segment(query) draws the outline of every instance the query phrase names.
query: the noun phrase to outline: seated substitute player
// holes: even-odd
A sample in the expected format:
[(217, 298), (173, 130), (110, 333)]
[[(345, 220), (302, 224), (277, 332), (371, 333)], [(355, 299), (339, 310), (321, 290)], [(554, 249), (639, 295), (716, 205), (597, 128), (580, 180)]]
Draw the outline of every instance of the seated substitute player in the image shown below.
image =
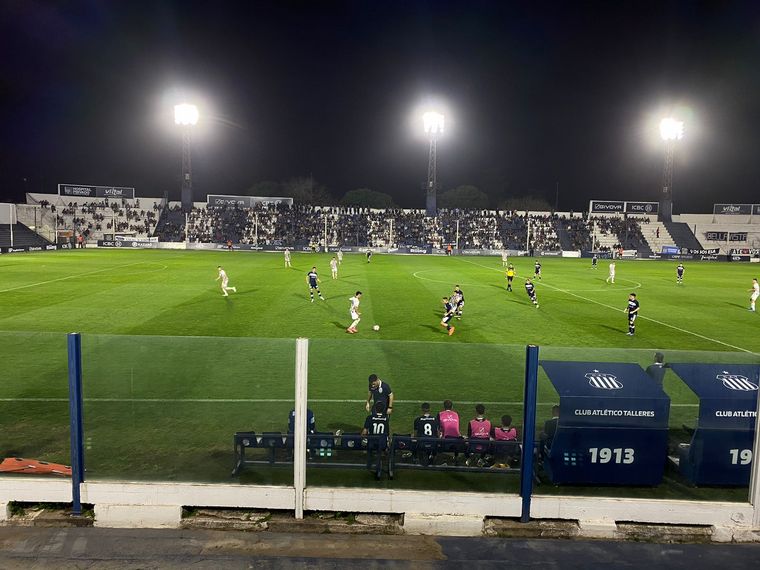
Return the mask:
[(452, 297), (453, 301), (452, 304), (454, 307), (457, 320), (461, 320), (463, 308), (465, 303), (464, 295), (458, 284), (456, 285)]
[(516, 273), (514, 266), (510, 263), (506, 271), (507, 289), (508, 292), (512, 292), (512, 283)]
[[(490, 421), (485, 416), (485, 407), (482, 403), (475, 406), (476, 415), (468, 424), (468, 438), (490, 441), (491, 432), (492, 426)], [(483, 461), (486, 453), (489, 451), (490, 445), (485, 443), (473, 445), (471, 441), (470, 446), (470, 451), (479, 454), (479, 459), (477, 463), (479, 467), (483, 466)], [(470, 465), (471, 457), (467, 461), (467, 465)]]
[(677, 277), (677, 284), (681, 284), (683, 283), (684, 267), (682, 263), (679, 263), (676, 269)]
[(549, 452), (552, 446), (554, 437), (558, 426), (558, 422), (560, 415), (560, 408), (557, 404), (552, 407), (552, 417), (545, 422), (543, 431), (540, 435), (540, 448), (542, 455), (544, 455)]
[(449, 337), (455, 333), (455, 328), (449, 324), (455, 313), (455, 309), (449, 298), (443, 296), (442, 303), (444, 307), (444, 314), (440, 324), (447, 329)]
[[(492, 438), (496, 441), (510, 441), (517, 442), (518, 435), (516, 428), (512, 426), (512, 417), (509, 415), (503, 415), (501, 418), (501, 425), (493, 427), (492, 434)], [(494, 463), (493, 467), (500, 468), (508, 468), (510, 464), (519, 458), (520, 449), (516, 442), (515, 447), (507, 451), (503, 450), (501, 451), (497, 448), (494, 458)]]
[[(430, 404), (426, 402), (421, 405), (421, 415), (415, 418), (413, 426), (415, 437), (434, 438), (440, 437), (440, 430), (438, 417), (431, 415), (430, 410)], [(434, 460), (436, 443), (418, 443), (417, 454), (417, 459), (420, 464), (424, 465), (428, 465)]]
[(218, 282), (221, 278), (221, 289), (224, 297), (228, 297), (228, 291), (232, 290), (235, 294), (237, 292), (236, 287), (229, 287), (228, 284), (229, 280), (227, 274), (221, 266), (218, 266), (218, 276), (216, 279)]
[(535, 286), (530, 279), (526, 279), (525, 288), (530, 300), (534, 304), (536, 308), (539, 308), (539, 302), (538, 304), (535, 288)]
[(378, 378), (377, 374), (371, 374), (368, 378), (368, 384), (369, 386), (368, 395), (365, 407), (366, 411), (369, 412), (371, 408), (371, 402), (374, 402), (375, 405), (379, 402), (383, 404), (383, 409), (389, 414), (391, 414), (393, 409), (394, 395), (390, 386), (385, 382)]
[(314, 291), (316, 291), (320, 299), (324, 301), (325, 299), (322, 295), (319, 286), (320, 280), (316, 271), (316, 267), (312, 267), (311, 271), (307, 274), (306, 281), (309, 287), (310, 300), (313, 304), (314, 300)]
[[(307, 434), (314, 434), (316, 431), (315, 417), (313, 412), (311, 409), (307, 409)], [(292, 409), (289, 414), (288, 423), (288, 433), (295, 433), (295, 409)]]
[(373, 413), (366, 418), (361, 434), (363, 436), (378, 436), (377, 440), (374, 440), (374, 445), (368, 443), (368, 448), (373, 448), (381, 450), (387, 449), (388, 445), (388, 437), (390, 429), (389, 424), (389, 418), (384, 403), (378, 400), (373, 407)]
[(536, 278), (540, 280), (542, 279), (541, 274), (541, 263), (537, 260), (535, 261), (534, 270), (534, 278)]
[(635, 323), (637, 316), (639, 312), (640, 306), (635, 293), (630, 293), (628, 298), (628, 302), (627, 307), (623, 309), (628, 315), (628, 336), (634, 336), (635, 332)]
[(362, 291), (356, 291), (355, 295), (349, 299), (351, 304), (350, 307), (350, 315), (352, 320), (352, 324), (345, 330), (349, 333), (354, 334), (358, 332), (356, 328), (361, 319), (361, 313), (359, 309), (360, 300), (362, 296)]
[(438, 421), (441, 437), (446, 438), (461, 438), (459, 422), (459, 416), (457, 412), (453, 410), (453, 402), (450, 400), (444, 400), (443, 405), (444, 409), (438, 413)]

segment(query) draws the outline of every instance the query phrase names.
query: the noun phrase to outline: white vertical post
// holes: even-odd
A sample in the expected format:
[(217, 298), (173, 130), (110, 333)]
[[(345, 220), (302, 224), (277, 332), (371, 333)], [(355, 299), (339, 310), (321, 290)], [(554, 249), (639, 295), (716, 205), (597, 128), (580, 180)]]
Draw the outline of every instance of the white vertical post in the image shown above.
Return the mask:
[(189, 213), (185, 211), (185, 244), (189, 243)]
[(299, 337), (296, 341), (295, 400), (294, 447), (294, 478), (295, 500), (295, 519), (303, 519), (304, 493), (306, 482), (306, 446), (307, 424), (308, 380), (308, 339)]
[(255, 245), (258, 245), (258, 214), (256, 211), (254, 215), (255, 229)]
[(458, 218), (456, 221), (456, 249), (459, 250), (460, 232), (460, 222)]
[(327, 215), (325, 212), (324, 225), (324, 251), (327, 252), (328, 244), (328, 222)]
[[(752, 464), (748, 500), (753, 506), (753, 516), (752, 527), (756, 528), (760, 527), (760, 467), (759, 463), (760, 453), (760, 422), (756, 419), (755, 423), (755, 434), (753, 447)], [(756, 406), (756, 417), (760, 419), (760, 393), (759, 391)], [(755, 382), (757, 383), (760, 379), (756, 377)]]
[(530, 254), (530, 249), (529, 245), (530, 241), (530, 220), (529, 213), (528, 211), (527, 224), (526, 247), (526, 251), (529, 256)]

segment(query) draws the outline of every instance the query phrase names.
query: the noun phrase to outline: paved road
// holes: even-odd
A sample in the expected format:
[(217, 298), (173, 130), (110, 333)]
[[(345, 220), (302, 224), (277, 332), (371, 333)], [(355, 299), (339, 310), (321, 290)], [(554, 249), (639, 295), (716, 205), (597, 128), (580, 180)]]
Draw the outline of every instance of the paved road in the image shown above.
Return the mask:
[(722, 568), (737, 570), (760, 568), (760, 545), (664, 545), (623, 542), (567, 540), (525, 540), (490, 538), (443, 538), (412, 536), (389, 536), (258, 533), (227, 531), (73, 528), (67, 529), (51, 528), (0, 527), (0, 569), (63, 569), (177, 569), (181, 568), (216, 569), (318, 568), (329, 569), (360, 568), (364, 569), (413, 567), (417, 569), (474, 566), (481, 567), (591, 570), (666, 569), (703, 570)]

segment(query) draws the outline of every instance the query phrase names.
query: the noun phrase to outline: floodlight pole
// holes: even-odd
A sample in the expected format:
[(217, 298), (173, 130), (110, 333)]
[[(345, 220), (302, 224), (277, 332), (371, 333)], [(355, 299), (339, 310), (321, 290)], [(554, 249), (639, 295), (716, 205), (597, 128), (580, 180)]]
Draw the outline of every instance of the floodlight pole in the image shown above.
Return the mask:
[(662, 186), (662, 192), (659, 210), (659, 219), (663, 222), (670, 222), (672, 219), (672, 188), (675, 144), (673, 140), (666, 140), (666, 152)]
[(435, 217), (437, 213), (436, 195), (437, 187), (437, 138), (436, 133), (432, 132), (429, 135), (430, 141), (429, 154), (428, 173), (426, 189), (426, 215), (430, 217)]
[(191, 127), (187, 125), (182, 127), (182, 175), (181, 198), (182, 209), (185, 213), (192, 211), (192, 175), (191, 152)]

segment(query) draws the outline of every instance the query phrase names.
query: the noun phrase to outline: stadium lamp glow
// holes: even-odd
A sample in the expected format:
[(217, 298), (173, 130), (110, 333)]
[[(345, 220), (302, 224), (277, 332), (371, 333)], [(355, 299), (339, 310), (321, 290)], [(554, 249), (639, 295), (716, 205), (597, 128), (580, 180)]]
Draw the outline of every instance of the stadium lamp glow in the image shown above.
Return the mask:
[(684, 122), (676, 120), (672, 118), (664, 118), (660, 123), (660, 134), (663, 140), (668, 141), (683, 139), (684, 129)]
[(433, 111), (429, 111), (423, 114), (423, 122), (425, 133), (432, 136), (438, 135), (444, 133), (444, 116), (441, 114)]
[(175, 105), (174, 109), (175, 123), (178, 125), (197, 125), (199, 118), (199, 114), (197, 106), (191, 104), (184, 103)]

